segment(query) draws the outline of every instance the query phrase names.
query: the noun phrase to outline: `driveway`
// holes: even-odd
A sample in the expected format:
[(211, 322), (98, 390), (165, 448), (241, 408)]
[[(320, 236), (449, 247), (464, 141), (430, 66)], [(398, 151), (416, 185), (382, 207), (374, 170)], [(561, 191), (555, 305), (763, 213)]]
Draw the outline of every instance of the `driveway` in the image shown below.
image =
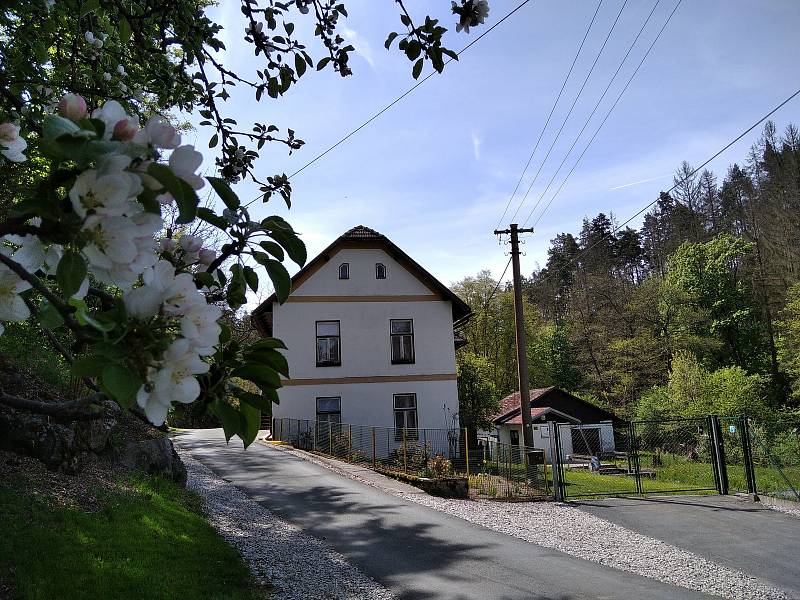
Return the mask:
[(677, 496), (653, 498), (621, 498), (572, 503), (577, 508), (635, 531), (690, 551), (718, 563), (756, 576), (766, 582), (791, 591), (795, 596), (800, 597), (800, 519), (770, 509), (761, 505), (730, 496)]
[(705, 598), (701, 594), (583, 560), (486, 529), (457, 518), (386, 493), (279, 450), (255, 444), (244, 452), (238, 443), (226, 444), (220, 430), (196, 430), (177, 434), (178, 441), (197, 459), (279, 516), (328, 543), (361, 570), (403, 599), (506, 600), (601, 598)]

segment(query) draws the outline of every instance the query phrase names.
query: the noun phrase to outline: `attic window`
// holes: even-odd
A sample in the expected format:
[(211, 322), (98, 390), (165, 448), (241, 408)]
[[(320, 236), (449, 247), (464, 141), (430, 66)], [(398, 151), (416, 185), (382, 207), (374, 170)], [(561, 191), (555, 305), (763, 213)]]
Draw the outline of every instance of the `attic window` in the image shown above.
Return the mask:
[(380, 263), (376, 263), (376, 279), (386, 279), (386, 268), (384, 264)]
[(349, 279), (349, 263), (342, 263), (339, 267), (339, 279)]

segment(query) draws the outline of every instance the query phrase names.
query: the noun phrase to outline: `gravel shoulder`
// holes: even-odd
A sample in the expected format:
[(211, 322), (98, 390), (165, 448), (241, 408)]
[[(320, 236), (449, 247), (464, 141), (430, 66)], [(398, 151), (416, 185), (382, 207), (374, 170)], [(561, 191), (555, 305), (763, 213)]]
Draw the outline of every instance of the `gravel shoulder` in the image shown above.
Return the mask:
[(789, 592), (767, 584), (749, 574), (721, 565), (688, 551), (636, 532), (565, 504), (555, 503), (504, 503), (485, 501), (443, 499), (427, 495), (396, 490), (391, 485), (383, 486), (380, 479), (373, 476), (361, 478), (358, 472), (345, 463), (283, 446), (280, 451), (289, 453), (380, 489), (385, 492), (531, 543), (560, 551), (573, 556), (677, 586), (720, 597), (735, 599), (783, 599), (800, 597)]
[(176, 444), (176, 448), (186, 466), (188, 474), (187, 486), (203, 497), (208, 518), (214, 528), (234, 547), (241, 553), (259, 583), (271, 588), (270, 600), (390, 600), (394, 598), (391, 593), (348, 563), (346, 559), (323, 542), (281, 519), (190, 456), (187, 450)]

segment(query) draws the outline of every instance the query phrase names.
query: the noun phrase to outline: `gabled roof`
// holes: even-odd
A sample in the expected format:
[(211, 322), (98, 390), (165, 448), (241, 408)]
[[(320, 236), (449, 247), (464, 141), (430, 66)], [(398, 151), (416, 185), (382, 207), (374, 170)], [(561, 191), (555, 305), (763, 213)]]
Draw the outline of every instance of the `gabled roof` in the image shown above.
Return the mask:
[[(472, 316), (472, 309), (454, 293), (386, 237), (378, 232), (361, 224), (345, 232), (319, 254), (310, 261), (291, 278), (291, 290), (295, 289), (324, 265), (340, 250), (346, 248), (379, 248), (384, 250), (431, 290), (441, 296), (443, 300), (451, 300), (454, 326), (461, 325)], [(260, 331), (266, 323), (265, 314), (272, 311), (273, 303), (277, 301), (276, 295), (272, 294), (253, 311), (252, 320)]]
[[(530, 398), (532, 419), (537, 419), (548, 413), (554, 413), (574, 422), (582, 422), (581, 418), (572, 412), (584, 413), (583, 422), (596, 422), (610, 420), (618, 423), (619, 419), (615, 415), (603, 409), (581, 399), (555, 386), (530, 390)], [(495, 425), (507, 424), (521, 424), (521, 413), (520, 392), (514, 392), (500, 400), (500, 411), (490, 418)]]

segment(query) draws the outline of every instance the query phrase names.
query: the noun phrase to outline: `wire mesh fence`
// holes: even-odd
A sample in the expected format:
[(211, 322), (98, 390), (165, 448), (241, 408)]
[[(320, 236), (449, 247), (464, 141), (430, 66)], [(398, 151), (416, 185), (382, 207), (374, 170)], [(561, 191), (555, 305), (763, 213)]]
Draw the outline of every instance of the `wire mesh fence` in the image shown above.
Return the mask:
[(800, 421), (757, 421), (753, 420), (748, 425), (756, 492), (786, 500), (800, 501)]
[(467, 478), (470, 496), (495, 499), (539, 499), (548, 495), (549, 488), (544, 451), (499, 443), (491, 438), (470, 436), (462, 429), (402, 428), (375, 427), (314, 420), (274, 419), (272, 434), (274, 439), (286, 442), (298, 448), (316, 452), (391, 474), (400, 473), (417, 478), (442, 479), (457, 477)]

